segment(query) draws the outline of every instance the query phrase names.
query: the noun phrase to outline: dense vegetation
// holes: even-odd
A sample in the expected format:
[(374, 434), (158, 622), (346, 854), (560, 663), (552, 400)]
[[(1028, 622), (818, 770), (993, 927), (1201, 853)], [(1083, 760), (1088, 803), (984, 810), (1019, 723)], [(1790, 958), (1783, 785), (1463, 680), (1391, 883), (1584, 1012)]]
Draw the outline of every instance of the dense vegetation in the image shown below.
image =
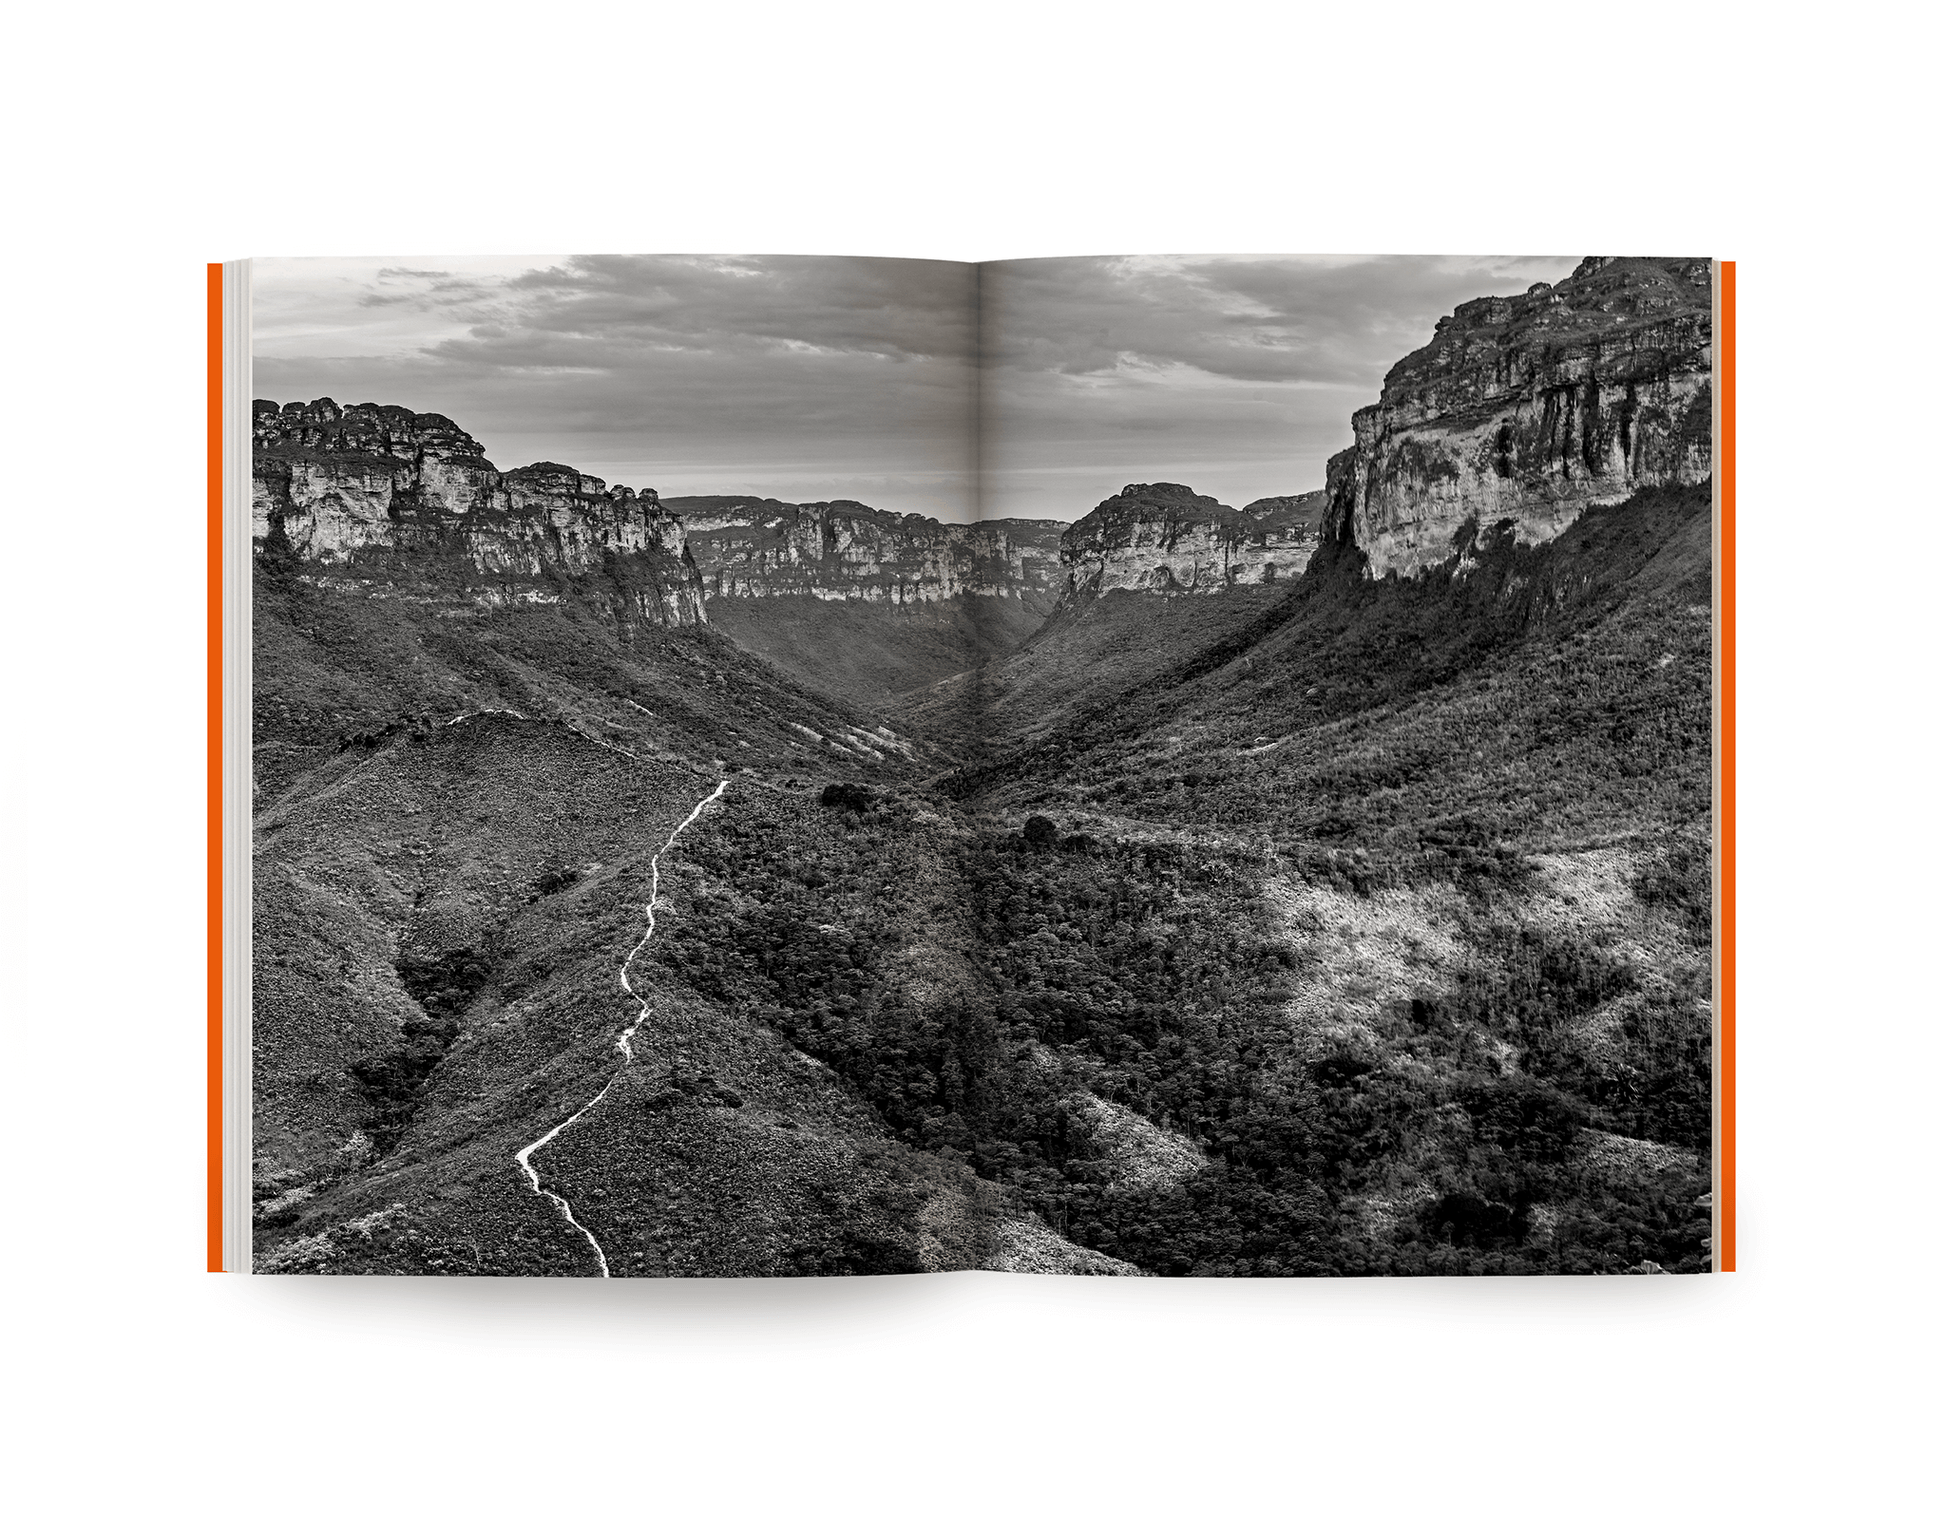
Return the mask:
[[(694, 854), (720, 888), (684, 918), (669, 960), (699, 991), (755, 1014), (850, 1081), (907, 1143), (967, 1160), (982, 1177), (1008, 1185), (1072, 1240), (1161, 1273), (1296, 1273), (1699, 1268), (1707, 1227), (1693, 1203), (1708, 1186), (1694, 1165), (1615, 1179), (1584, 1162), (1591, 1133), (1692, 1150), (1708, 1146), (1707, 1018), (1683, 1009), (1704, 986), (1647, 996), (1631, 963), (1587, 936), (1516, 926), (1518, 893), (1463, 897), (1468, 958), (1453, 987), (1388, 1006), (1378, 1042), (1312, 1048), (1293, 1036), (1288, 1001), (1319, 968), (1306, 944), (1272, 922), (1261, 893), (1268, 874), (1301, 874), (1302, 862), (1207, 846), (1047, 834), (1049, 826), (967, 836), (958, 846), (948, 894), (925, 902), (929, 931), (959, 932), (974, 973), (951, 995), (925, 1000), (910, 981), (911, 916), (884, 908), (910, 883), (912, 851), (929, 843), (912, 799), (833, 787), (786, 833), (774, 826), (722, 828)], [(1157, 1190), (1122, 1186), (1084, 1102), (1106, 1099), (1193, 1143), (1209, 1162), (1178, 1186)], [(1571, 1035), (1581, 1020), (1622, 1001), (1626, 1060), (1591, 1060)], [(1362, 1199), (1399, 1190), (1437, 1186), (1381, 1230), (1360, 1225)]]
[(484, 944), (435, 955), (416, 949), (402, 954), (396, 966), (403, 987), (421, 1009), (403, 1024), (398, 1045), (381, 1057), (357, 1062), (350, 1071), (373, 1106), (373, 1120), (366, 1130), (378, 1154), (391, 1153), (410, 1126), (426, 1083), (459, 1033), (467, 1006), (487, 981), (492, 968), (491, 947)]

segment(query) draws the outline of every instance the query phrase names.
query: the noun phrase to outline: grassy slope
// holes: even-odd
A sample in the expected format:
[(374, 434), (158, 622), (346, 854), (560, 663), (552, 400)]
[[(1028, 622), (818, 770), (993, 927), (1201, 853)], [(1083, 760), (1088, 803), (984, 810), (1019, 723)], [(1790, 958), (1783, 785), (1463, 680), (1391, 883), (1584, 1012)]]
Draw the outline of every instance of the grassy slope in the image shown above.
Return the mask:
[(259, 576), (254, 625), (256, 789), (260, 806), (353, 745), (387, 742), (406, 727), (424, 729), (473, 711), (501, 710), (554, 719), (637, 753), (726, 765), (789, 766), (799, 760), (826, 766), (878, 767), (849, 744), (828, 741), (846, 730), (877, 722), (842, 694), (821, 694), (717, 632), (624, 630), (579, 604), (476, 612), (330, 591)]
[(1585, 518), (1556, 542), (1529, 550), (1499, 535), (1470, 545), (1466, 574), (1373, 584), (1326, 560), (1250, 623), (1166, 663), (1142, 683), (1090, 700), (1086, 693), (1052, 730), (1003, 758), (952, 777), (947, 790), (1016, 808), (1073, 794), (1135, 817), (1258, 825), (1278, 836), (1328, 834), (1351, 846), (1404, 841), (1398, 829), (1454, 809), (1483, 814), (1494, 830), (1541, 840), (1654, 817), (1675, 825), (1707, 814), (1710, 624), (1708, 488), (1652, 494)]
[(898, 694), (933, 684), (978, 663), (1010, 653), (1042, 623), (1051, 603), (1039, 594), (1020, 599), (963, 595), (941, 603), (904, 608), (789, 597), (758, 599), (719, 598), (708, 603), (712, 624), (740, 645), (814, 688), (830, 691), (873, 711), (891, 710)]
[[(846, 845), (858, 831), (815, 799), (834, 780), (883, 786), (922, 771), (891, 748), (807, 740), (801, 726), (835, 735), (863, 717), (798, 685), (720, 636), (657, 633), (628, 640), (571, 607), (449, 619), (423, 607), (270, 584), (259, 601), (257, 690), (267, 776), (257, 820), (256, 1034), (259, 1258), (266, 1269), (331, 1272), (590, 1273), (592, 1255), (518, 1175), (512, 1153), (600, 1089), (617, 1064), (612, 1042), (634, 1013), (615, 976), (642, 929), (651, 854), (721, 775), (732, 788), (666, 862), (663, 929), (632, 975), (658, 1009), (636, 1045), (641, 1059), (598, 1111), (542, 1154), (540, 1168), (604, 1241), (615, 1273), (835, 1273), (971, 1266), (999, 1250), (1072, 1269), (1118, 1268), (1061, 1243), (953, 1158), (901, 1145), (861, 1095), (777, 1032), (768, 998), (706, 999), (668, 968), (688, 918), (735, 921), (745, 937), (771, 931), (769, 890), (794, 878), (795, 859)], [(938, 856), (930, 843), (828, 868), (859, 911)], [(899, 930), (904, 957), (884, 970), (911, 985), (952, 983), (948, 933)], [(756, 840), (737, 869), (722, 860), (717, 834)], [(742, 910), (740, 880), (756, 884), (758, 905)]]
[(894, 719), (963, 748), (998, 750), (1027, 744), (1070, 719), (1076, 705), (1087, 706), (1143, 685), (1181, 658), (1245, 628), (1279, 600), (1280, 591), (1245, 586), (1217, 595), (1160, 595), (1119, 591), (1049, 617), (1013, 653), (906, 695), (888, 708)]

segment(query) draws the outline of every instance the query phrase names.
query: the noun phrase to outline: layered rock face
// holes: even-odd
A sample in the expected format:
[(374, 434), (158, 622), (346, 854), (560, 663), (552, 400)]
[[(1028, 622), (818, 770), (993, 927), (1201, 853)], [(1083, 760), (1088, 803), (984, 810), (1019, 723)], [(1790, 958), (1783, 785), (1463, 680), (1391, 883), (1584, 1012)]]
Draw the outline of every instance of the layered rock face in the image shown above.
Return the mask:
[(682, 518), (708, 597), (745, 599), (791, 596), (899, 607), (928, 605), (967, 595), (1019, 600), (1052, 595), (1059, 588), (1061, 523), (1011, 519), (973, 524), (943, 523), (921, 515), (876, 511), (852, 500), (797, 504), (746, 496), (671, 498), (662, 505)]
[(478, 442), (446, 417), (368, 403), (344, 407), (322, 398), (310, 403), (255, 402), (253, 532), (260, 551), (291, 556), (306, 579), (329, 587), (484, 605), (557, 602), (577, 591), (607, 602), (622, 619), (686, 627), (704, 622), (703, 589), (680, 518), (662, 508), (654, 490), (634, 491), (550, 462), (499, 472)]
[(1272, 584), (1303, 572), (1317, 546), (1324, 492), (1264, 498), (1239, 511), (1178, 483), (1130, 484), (1068, 529), (1061, 541), (1062, 604), (1079, 604), (1116, 589), (1161, 592), (1213, 593), (1237, 586)]
[(1536, 284), (1523, 296), (1469, 301), (1437, 324), (1433, 341), (1391, 368), (1378, 402), (1353, 415), (1354, 444), (1328, 464), (1326, 533), (1365, 551), (1372, 576), (1412, 575), (1454, 557), (1456, 532), (1466, 523), (1512, 521), (1518, 542), (1552, 539), (1589, 508), (1616, 504), (1646, 486), (1699, 484), (1712, 476), (1712, 267), (1708, 259), (1587, 258), (1559, 285)]

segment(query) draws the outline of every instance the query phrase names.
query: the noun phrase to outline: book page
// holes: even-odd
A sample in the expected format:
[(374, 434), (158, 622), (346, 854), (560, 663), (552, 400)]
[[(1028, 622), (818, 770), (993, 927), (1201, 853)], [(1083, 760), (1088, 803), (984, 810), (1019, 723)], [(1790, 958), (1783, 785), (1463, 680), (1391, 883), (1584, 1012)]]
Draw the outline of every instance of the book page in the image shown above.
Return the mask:
[(1660, 1272), (1714, 1264), (1712, 699), (1713, 267), (1708, 258), (1140, 257), (1005, 262), (982, 266), (982, 503), (988, 513), (1065, 516), (1056, 610), (1026, 646), (983, 669), (985, 751), (945, 783), (984, 829), (979, 956), (1003, 991), (1008, 1031), (1066, 1095), (1060, 1177), (1043, 1179), (1043, 1205), (1073, 1240), (1166, 1273)]
[[(976, 522), (973, 267), (903, 259), (559, 257), (260, 261), (255, 293), (256, 1262), (265, 1271), (771, 1274), (976, 1265), (993, 1253), (990, 1195), (971, 1173), (905, 1144), (886, 1094), (914, 1086), (895, 1058), (970, 972), (949, 950), (967, 914), (956, 840), (921, 790), (949, 750), (906, 729), (896, 698), (955, 679), (1044, 618), (1056, 531), (1002, 543)], [(725, 1233), (691, 1214), (703, 1194), (737, 1211), (770, 1196), (777, 1212)], [(910, 1199), (942, 1186), (956, 1221), (913, 1232)]]

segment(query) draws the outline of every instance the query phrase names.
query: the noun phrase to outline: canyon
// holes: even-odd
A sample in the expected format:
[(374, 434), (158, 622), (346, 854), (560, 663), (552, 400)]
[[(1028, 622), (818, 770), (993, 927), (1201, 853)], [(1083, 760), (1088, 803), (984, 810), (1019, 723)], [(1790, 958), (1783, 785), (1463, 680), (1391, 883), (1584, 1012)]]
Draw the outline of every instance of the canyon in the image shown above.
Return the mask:
[(447, 417), (369, 402), (345, 406), (323, 398), (309, 402), (255, 402), (253, 535), (268, 562), (286, 561), (319, 587), (485, 606), (552, 604), (577, 593), (610, 602), (619, 615), (668, 626), (704, 625), (712, 605), (786, 598), (905, 611), (938, 608), (967, 596), (1007, 606), (993, 613), (1021, 636), (1062, 601), (1084, 601), (1114, 590), (1200, 593), (1276, 583), (1300, 574), (1317, 544), (1324, 492), (1264, 498), (1238, 510), (1177, 484), (1132, 484), (1075, 523), (1014, 518), (967, 524), (881, 511), (851, 500), (795, 503), (751, 496), (660, 497), (547, 461), (499, 471), (476, 439)]
[[(1120, 591), (1176, 596), (1283, 585), (1303, 574), (1324, 539), (1354, 547), (1375, 579), (1465, 561), (1457, 536), (1464, 527), (1506, 524), (1523, 545), (1551, 540), (1587, 510), (1615, 504), (1646, 487), (1696, 485), (1712, 476), (1711, 285), (1708, 259), (1595, 257), (1558, 284), (1467, 302), (1438, 322), (1431, 341), (1391, 367), (1377, 402), (1352, 415), (1353, 444), (1329, 460), (1326, 489), (1228, 507), (1182, 483), (1132, 483), (1073, 523), (1012, 519), (966, 524), (880, 511), (851, 500), (794, 503), (751, 496), (659, 497), (546, 461), (500, 472), (475, 439), (446, 417), (387, 405), (256, 402), (253, 529), (269, 563), (284, 563), (322, 587), (483, 608), (575, 600), (601, 608), (619, 624), (693, 627), (728, 618), (727, 632), (789, 665), (808, 636), (841, 635), (883, 642), (861, 689), (904, 689), (1009, 651), (1054, 613)], [(871, 612), (918, 613), (880, 625)]]
[(1054, 613), (1118, 590), (1171, 596), (1280, 585), (1301, 572), (1316, 547), (1324, 492), (1265, 498), (1237, 511), (1178, 484), (1131, 485), (1075, 523), (1014, 518), (968, 524), (882, 511), (851, 500), (796, 503), (752, 496), (659, 496), (549, 462), (498, 470), (479, 441), (446, 416), (367, 402), (346, 406), (324, 399), (254, 405), (253, 531), (263, 569), (332, 593), (421, 606), (447, 618), (554, 604), (594, 612), (628, 639), (640, 630), (712, 628), (812, 688), (835, 691), (867, 709), (1008, 654), (1034, 636)]

